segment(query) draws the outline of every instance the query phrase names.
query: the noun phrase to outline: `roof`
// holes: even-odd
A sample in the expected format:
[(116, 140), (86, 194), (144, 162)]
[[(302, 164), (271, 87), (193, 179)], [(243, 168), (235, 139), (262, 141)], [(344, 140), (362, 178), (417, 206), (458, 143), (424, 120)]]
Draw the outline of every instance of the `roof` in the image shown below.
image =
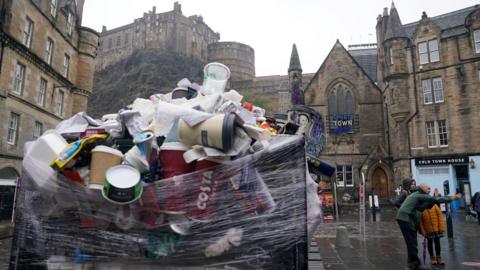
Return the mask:
[(350, 54), (355, 60), (359, 65), (366, 73), (371, 80), (375, 82), (377, 81), (377, 49), (375, 48), (370, 48), (368, 49), (364, 49), (350, 50), (348, 51)]
[[(465, 26), (465, 21), (468, 15), (480, 7), (479, 5), (473, 6), (451, 12), (430, 18), (430, 21), (436, 24), (442, 31), (442, 38), (458, 35), (468, 32), (468, 30)], [(403, 25), (403, 27), (408, 37), (413, 38), (414, 33), (420, 21), (415, 22)]]
[(389, 39), (391, 38), (406, 37), (406, 34), (404, 29), (402, 26), (400, 18), (393, 2), (392, 3), (391, 9), (390, 11), (390, 15), (388, 18), (387, 30), (385, 36), (385, 40)]
[(290, 60), (290, 64), (288, 70), (288, 72), (295, 70), (297, 70), (302, 71), (302, 70), (299, 57), (296, 46), (294, 43), (293, 46)]

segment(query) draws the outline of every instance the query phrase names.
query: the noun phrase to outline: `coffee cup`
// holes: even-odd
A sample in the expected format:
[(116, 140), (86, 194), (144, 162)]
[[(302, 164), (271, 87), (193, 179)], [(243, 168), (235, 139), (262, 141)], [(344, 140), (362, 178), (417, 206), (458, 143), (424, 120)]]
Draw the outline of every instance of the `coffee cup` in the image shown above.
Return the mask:
[(120, 151), (110, 147), (101, 145), (97, 146), (91, 151), (92, 155), (90, 166), (90, 170), (88, 187), (92, 189), (102, 189), (105, 178), (105, 174), (108, 169), (113, 166), (117, 165), (121, 163), (123, 158), (123, 154)]

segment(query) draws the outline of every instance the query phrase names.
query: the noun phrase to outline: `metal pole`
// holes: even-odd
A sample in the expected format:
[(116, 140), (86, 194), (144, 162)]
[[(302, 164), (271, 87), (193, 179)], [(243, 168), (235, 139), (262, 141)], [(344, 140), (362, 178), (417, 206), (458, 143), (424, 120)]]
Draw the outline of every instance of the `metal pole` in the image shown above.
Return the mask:
[(363, 237), (364, 241), (365, 239), (365, 176), (363, 172), (361, 173), (362, 177), (362, 180), (360, 184), (360, 188), (359, 192), (360, 198), (359, 203), (360, 203), (359, 207), (360, 211), (359, 216), (360, 233)]
[(451, 212), (449, 208), (449, 203), (445, 203), (446, 211), (446, 216), (447, 232), (448, 238), (452, 238), (452, 240), (454, 236), (453, 231), (453, 225)]
[(12, 215), (11, 222), (14, 223), (15, 217), (16, 200), (17, 195), (18, 183), (18, 176), (15, 181), (15, 185), (14, 194), (12, 209)]
[(338, 207), (337, 197), (336, 186), (336, 182), (332, 183), (334, 184), (334, 195), (335, 209), (336, 217), (336, 221), (340, 221)]

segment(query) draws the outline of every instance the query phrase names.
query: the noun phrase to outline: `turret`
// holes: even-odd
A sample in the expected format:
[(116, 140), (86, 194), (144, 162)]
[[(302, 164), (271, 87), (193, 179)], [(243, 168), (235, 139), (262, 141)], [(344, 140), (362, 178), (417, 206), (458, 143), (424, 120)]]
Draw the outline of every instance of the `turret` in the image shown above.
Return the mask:
[(73, 101), (72, 114), (86, 110), (87, 108), (88, 97), (91, 95), (93, 86), (94, 66), (94, 60), (97, 54), (99, 35), (96, 31), (85, 27), (79, 27), (79, 44), (78, 46), (79, 50), (77, 68), (78, 73), (77, 74), (76, 88), (72, 89)]

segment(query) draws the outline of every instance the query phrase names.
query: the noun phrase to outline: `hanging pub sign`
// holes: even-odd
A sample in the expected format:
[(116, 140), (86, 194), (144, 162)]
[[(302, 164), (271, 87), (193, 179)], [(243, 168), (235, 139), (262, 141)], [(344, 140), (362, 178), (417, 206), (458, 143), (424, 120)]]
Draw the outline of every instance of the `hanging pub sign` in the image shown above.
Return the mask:
[(358, 115), (354, 114), (330, 114), (328, 118), (329, 128), (330, 132), (333, 133), (352, 133), (358, 130), (359, 124), (358, 126), (359, 119)]
[(455, 157), (442, 157), (422, 158), (416, 158), (415, 161), (415, 165), (418, 166), (422, 166), (441, 165), (448, 165), (453, 164), (451, 165), (460, 164), (467, 164), (469, 161), (468, 156), (459, 156)]

